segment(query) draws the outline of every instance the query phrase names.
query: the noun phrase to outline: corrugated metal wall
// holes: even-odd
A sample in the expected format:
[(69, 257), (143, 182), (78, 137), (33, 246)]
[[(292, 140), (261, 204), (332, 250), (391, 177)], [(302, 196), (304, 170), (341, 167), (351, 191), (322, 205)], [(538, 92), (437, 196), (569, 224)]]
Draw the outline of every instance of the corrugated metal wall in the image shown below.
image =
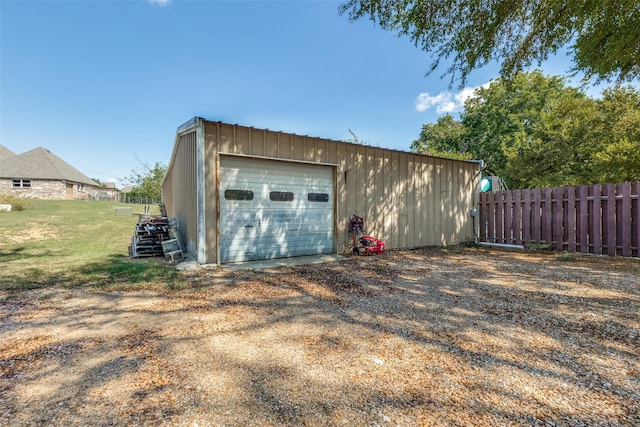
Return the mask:
[[(205, 175), (208, 183), (206, 197), (208, 223), (212, 224), (215, 217), (215, 170), (219, 153), (332, 164), (337, 165), (336, 189), (337, 205), (337, 248), (339, 253), (349, 244), (348, 221), (353, 213), (365, 218), (366, 232), (386, 241), (388, 248), (406, 248), (457, 243), (474, 239), (471, 213), (474, 203), (478, 164), (432, 157), (311, 137), (214, 122), (205, 121)], [(207, 229), (207, 262), (216, 262), (215, 228), (210, 225)], [(182, 192), (191, 187), (177, 186)]]
[(163, 183), (163, 200), (167, 208), (169, 217), (177, 219), (179, 228), (178, 232), (189, 253), (195, 254), (197, 246), (197, 191), (198, 187), (197, 174), (196, 130), (177, 136), (173, 156)]
[[(385, 241), (388, 248), (407, 248), (464, 242), (474, 238), (471, 211), (474, 207), (479, 177), (477, 163), (451, 160), (342, 142), (195, 119), (192, 127), (177, 136), (171, 161), (163, 186), (163, 198), (170, 216), (178, 219), (181, 237), (189, 252), (201, 262), (217, 263), (218, 216), (219, 210), (217, 192), (219, 154), (231, 154), (336, 165), (336, 246), (339, 253), (350, 243), (348, 223), (352, 213), (364, 217), (366, 232)], [(201, 130), (204, 145), (198, 155), (198, 135)], [(201, 177), (198, 183), (198, 161), (201, 161)]]

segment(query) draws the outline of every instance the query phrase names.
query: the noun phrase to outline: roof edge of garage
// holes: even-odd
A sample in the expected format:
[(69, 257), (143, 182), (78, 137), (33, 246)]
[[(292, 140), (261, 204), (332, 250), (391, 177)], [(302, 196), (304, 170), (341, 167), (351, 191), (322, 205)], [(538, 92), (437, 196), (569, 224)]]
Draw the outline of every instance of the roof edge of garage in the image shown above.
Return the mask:
[(200, 126), (204, 121), (209, 121), (205, 119), (200, 117), (196, 116), (182, 124), (183, 125), (178, 126), (176, 133), (181, 134), (186, 132), (194, 128), (196, 128)]
[[(362, 147), (366, 147), (388, 151), (419, 156), (423, 156), (438, 159), (442, 159), (450, 161), (476, 164), (484, 162), (481, 160), (464, 160), (426, 154), (378, 146), (363, 144), (358, 144), (348, 141), (332, 139), (320, 136), (302, 135), (291, 132), (274, 130), (270, 129), (231, 123), (220, 120), (211, 120), (199, 117), (194, 117), (194, 118), (186, 122), (178, 128), (179, 132), (182, 127), (189, 130), (189, 126), (195, 126), (196, 120), (200, 120), (208, 123), (239, 127), (259, 131), (271, 132), (280, 134), (297, 136), (305, 138), (311, 138), (324, 140), (346, 144)], [(222, 154), (233, 154), (231, 153), (219, 153)]]
[(166, 171), (161, 181), (161, 186), (164, 186), (164, 183), (169, 173), (172, 168), (176, 153), (178, 148), (180, 136), (186, 133), (195, 129), (201, 128), (206, 119), (196, 116), (189, 120), (184, 123), (177, 128), (170, 158)]
[(241, 158), (253, 159), (274, 161), (290, 163), (308, 164), (312, 165), (325, 166), (337, 167), (340, 165), (337, 163), (317, 162), (313, 161), (309, 161), (293, 159), (286, 159), (274, 157), (245, 154), (225, 152), (219, 152), (218, 154), (222, 156), (227, 156)]

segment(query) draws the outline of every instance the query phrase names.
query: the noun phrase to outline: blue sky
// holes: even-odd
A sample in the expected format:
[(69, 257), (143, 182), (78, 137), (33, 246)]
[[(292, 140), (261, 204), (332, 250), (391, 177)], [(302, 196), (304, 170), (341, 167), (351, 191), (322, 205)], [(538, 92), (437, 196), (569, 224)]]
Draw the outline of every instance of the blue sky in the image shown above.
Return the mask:
[[(90, 177), (119, 183), (143, 164), (169, 161), (177, 127), (194, 116), (244, 125), (339, 140), (352, 139), (349, 129), (370, 145), (407, 151), (425, 123), (430, 123), (448, 112), (458, 112), (470, 89), (487, 83), (498, 76), (497, 66), (489, 66), (470, 74), (466, 88), (449, 88), (450, 78), (438, 70), (425, 78), (431, 58), (406, 40), (379, 28), (366, 19), (353, 23), (337, 13), (340, 1), (150, 1), (146, 0), (108, 1), (0, 0), (0, 143), (18, 154), (42, 145)], [(546, 74), (563, 74), (571, 65), (564, 57), (556, 57), (541, 67)]]

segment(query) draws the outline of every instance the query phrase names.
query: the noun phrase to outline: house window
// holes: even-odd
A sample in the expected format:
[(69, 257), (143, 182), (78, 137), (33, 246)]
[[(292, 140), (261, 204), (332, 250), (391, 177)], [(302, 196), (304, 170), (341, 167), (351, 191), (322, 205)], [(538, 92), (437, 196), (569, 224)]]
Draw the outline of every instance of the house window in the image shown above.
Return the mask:
[(294, 199), (294, 194), (291, 192), (287, 192), (273, 191), (271, 192), (270, 193), (270, 200), (273, 201), (293, 201)]
[(329, 195), (325, 193), (308, 193), (308, 201), (313, 202), (328, 202), (329, 200)]
[(13, 187), (16, 188), (29, 188), (31, 187), (30, 180), (26, 179), (13, 179), (12, 182)]
[(224, 196), (226, 200), (239, 200), (248, 201), (253, 200), (254, 195), (253, 191), (247, 190), (236, 190), (230, 189), (224, 191)]

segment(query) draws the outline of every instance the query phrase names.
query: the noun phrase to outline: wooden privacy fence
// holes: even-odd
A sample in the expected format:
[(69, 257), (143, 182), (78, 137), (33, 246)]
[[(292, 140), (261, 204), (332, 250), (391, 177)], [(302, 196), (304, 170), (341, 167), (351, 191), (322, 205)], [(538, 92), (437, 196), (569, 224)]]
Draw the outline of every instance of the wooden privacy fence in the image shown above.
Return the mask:
[(631, 257), (640, 257), (640, 182), (631, 183), (503, 191), (480, 193), (480, 215), (479, 236), (480, 242), (529, 246), (533, 244), (548, 244), (554, 250)]

